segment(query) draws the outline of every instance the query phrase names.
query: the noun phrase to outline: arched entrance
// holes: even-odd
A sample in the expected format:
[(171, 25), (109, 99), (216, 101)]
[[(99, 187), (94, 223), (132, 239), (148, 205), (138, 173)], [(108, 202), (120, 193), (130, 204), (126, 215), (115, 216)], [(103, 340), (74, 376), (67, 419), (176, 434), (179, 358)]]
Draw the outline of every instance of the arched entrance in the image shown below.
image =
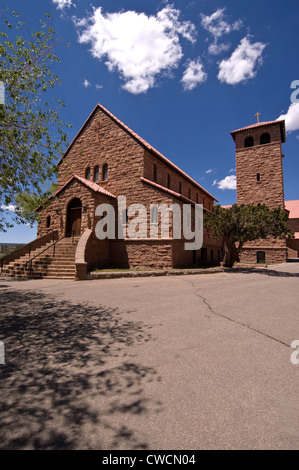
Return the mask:
[(81, 234), (81, 228), (82, 208), (82, 204), (79, 198), (75, 198), (69, 203), (67, 211), (66, 236), (68, 237), (75, 236), (80, 236)]

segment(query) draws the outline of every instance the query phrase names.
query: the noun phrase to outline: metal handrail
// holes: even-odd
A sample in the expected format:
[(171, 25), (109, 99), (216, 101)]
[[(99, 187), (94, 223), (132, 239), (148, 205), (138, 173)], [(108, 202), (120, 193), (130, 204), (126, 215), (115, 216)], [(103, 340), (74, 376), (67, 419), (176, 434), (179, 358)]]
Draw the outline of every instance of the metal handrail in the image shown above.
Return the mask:
[[(6, 264), (7, 260), (8, 259), (9, 259), (19, 251), (23, 251), (25, 255), (28, 253), (30, 257), (32, 249), (32, 245), (36, 244), (36, 242), (38, 242), (49, 235), (50, 234), (46, 234), (21, 247), (22, 248), (17, 248), (17, 249), (1, 258), (0, 263), (1, 264), (0, 269), (1, 267), (0, 271), (2, 274), (4, 264)], [(54, 239), (55, 233), (57, 233), (56, 229), (55, 231), (51, 232), (53, 236), (53, 241)], [(11, 261), (8, 261), (8, 265), (9, 263)]]
[[(32, 258), (25, 263), (25, 269), (27, 269), (27, 265), (30, 264), (29, 267), (29, 271), (31, 274), (32, 266), (32, 261), (45, 252), (49, 249), (53, 247), (53, 259), (55, 256), (55, 247), (58, 242), (67, 237), (71, 235), (72, 234), (67, 234), (65, 235), (64, 235), (60, 238), (47, 247)], [(74, 238), (74, 234), (73, 237), (72, 242)]]

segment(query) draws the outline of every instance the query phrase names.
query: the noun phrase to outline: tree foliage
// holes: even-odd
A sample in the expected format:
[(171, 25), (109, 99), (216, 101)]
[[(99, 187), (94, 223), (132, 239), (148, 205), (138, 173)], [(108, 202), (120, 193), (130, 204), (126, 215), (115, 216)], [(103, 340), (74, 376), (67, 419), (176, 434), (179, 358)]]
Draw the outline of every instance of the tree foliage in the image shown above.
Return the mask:
[(205, 215), (205, 226), (212, 231), (215, 237), (222, 239), (224, 248), (224, 255), (223, 264), (227, 267), (232, 267), (239, 258), (239, 255), (245, 243), (251, 241), (261, 238), (265, 239), (269, 237), (285, 239), (293, 236), (293, 232), (289, 230), (287, 225), (288, 217), (288, 212), (279, 207), (271, 209), (265, 204), (259, 206), (253, 205), (239, 205), (235, 204), (229, 208), (224, 208), (219, 205), (214, 206), (213, 210)]
[[(0, 81), (4, 83), (5, 91), (5, 101), (0, 106), (0, 231), (12, 225), (7, 222), (7, 209), (16, 205), (19, 195), (29, 192), (34, 194), (37, 199), (44, 193), (45, 183), (51, 179), (56, 170), (55, 163), (62, 154), (67, 144), (67, 137), (65, 131), (68, 125), (62, 122), (59, 116), (59, 112), (64, 105), (62, 101), (52, 97), (48, 101), (49, 95), (53, 95), (52, 89), (57, 85), (59, 80), (57, 75), (54, 71), (54, 64), (60, 62), (57, 56), (52, 53), (57, 41), (54, 30), (47, 23), (50, 17), (46, 14), (46, 21), (41, 21), (40, 30), (29, 35), (22, 22), (18, 20), (18, 16), (15, 12), (9, 13), (11, 19), (8, 21), (6, 11), (0, 15), (1, 26), (0, 63)], [(22, 217), (22, 212), (15, 211), (15, 222), (26, 222)]]
[(22, 193), (17, 194), (15, 198), (16, 204), (15, 211), (18, 217), (22, 220), (27, 222), (31, 226), (38, 221), (39, 215), (35, 210), (37, 208), (46, 203), (47, 199), (57, 190), (57, 183), (52, 183), (48, 190), (41, 195), (40, 196), (36, 194), (23, 191)]

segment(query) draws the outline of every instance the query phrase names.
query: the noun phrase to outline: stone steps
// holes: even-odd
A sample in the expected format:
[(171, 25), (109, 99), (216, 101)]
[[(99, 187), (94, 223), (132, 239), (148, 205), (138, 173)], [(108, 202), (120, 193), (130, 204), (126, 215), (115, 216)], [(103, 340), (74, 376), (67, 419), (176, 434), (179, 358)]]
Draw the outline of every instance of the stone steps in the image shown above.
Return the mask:
[[(75, 255), (78, 239), (65, 238), (56, 244), (55, 249), (55, 255), (53, 259), (53, 251), (52, 242), (48, 243), (36, 250), (34, 250), (29, 254), (24, 255), (3, 267), (2, 275), (5, 276), (17, 278), (24, 278), (39, 279), (43, 278), (62, 279), (74, 279), (76, 274), (75, 261)], [(32, 260), (31, 270), (27, 262), (41, 252), (41, 254)], [(44, 251), (46, 247), (48, 250)]]

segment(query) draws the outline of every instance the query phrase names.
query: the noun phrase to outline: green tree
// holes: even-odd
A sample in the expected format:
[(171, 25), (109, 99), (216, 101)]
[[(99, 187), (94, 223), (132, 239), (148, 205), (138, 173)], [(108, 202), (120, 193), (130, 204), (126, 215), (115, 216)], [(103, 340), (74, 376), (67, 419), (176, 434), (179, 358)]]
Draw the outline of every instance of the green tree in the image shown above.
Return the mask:
[[(62, 101), (53, 97), (51, 91), (58, 83), (58, 77), (54, 70), (55, 64), (60, 62), (57, 56), (52, 53), (57, 41), (55, 32), (47, 23), (50, 17), (46, 14), (46, 21), (41, 21), (41, 29), (27, 38), (29, 33), (25, 32), (24, 23), (18, 20), (18, 15), (14, 12), (10, 13), (2, 12), (0, 19), (2, 25), (0, 34), (1, 38), (0, 51), (0, 81), (4, 83), (5, 91), (5, 101), (0, 106), (0, 231), (6, 230), (12, 223), (8, 223), (7, 212), (10, 206), (16, 206), (20, 194), (29, 193), (34, 193), (38, 199), (43, 193), (46, 181), (52, 180), (56, 170), (55, 163), (62, 154), (67, 144), (67, 137), (65, 131), (68, 125), (62, 122), (59, 116), (59, 112), (64, 105)], [(28, 222), (22, 216), (22, 211), (14, 211), (14, 222)], [(10, 22), (6, 17), (10, 14)], [(50, 93), (52, 97), (47, 101)]]
[(16, 195), (15, 199), (16, 205), (15, 210), (18, 217), (23, 221), (32, 225), (39, 220), (39, 214), (34, 210), (45, 203), (51, 194), (52, 195), (57, 189), (57, 183), (53, 182), (47, 191), (45, 191), (42, 195), (38, 195), (33, 193), (26, 192), (24, 191)]
[(223, 240), (224, 252), (223, 266), (232, 267), (239, 259), (239, 255), (245, 243), (259, 238), (264, 239), (269, 237), (285, 239), (293, 236), (293, 232), (287, 227), (288, 212), (280, 208), (270, 209), (264, 204), (259, 206), (253, 205), (239, 205), (235, 204), (230, 208), (224, 208), (219, 205), (214, 206), (213, 210), (209, 213), (205, 213), (205, 227), (213, 232), (215, 238)]

